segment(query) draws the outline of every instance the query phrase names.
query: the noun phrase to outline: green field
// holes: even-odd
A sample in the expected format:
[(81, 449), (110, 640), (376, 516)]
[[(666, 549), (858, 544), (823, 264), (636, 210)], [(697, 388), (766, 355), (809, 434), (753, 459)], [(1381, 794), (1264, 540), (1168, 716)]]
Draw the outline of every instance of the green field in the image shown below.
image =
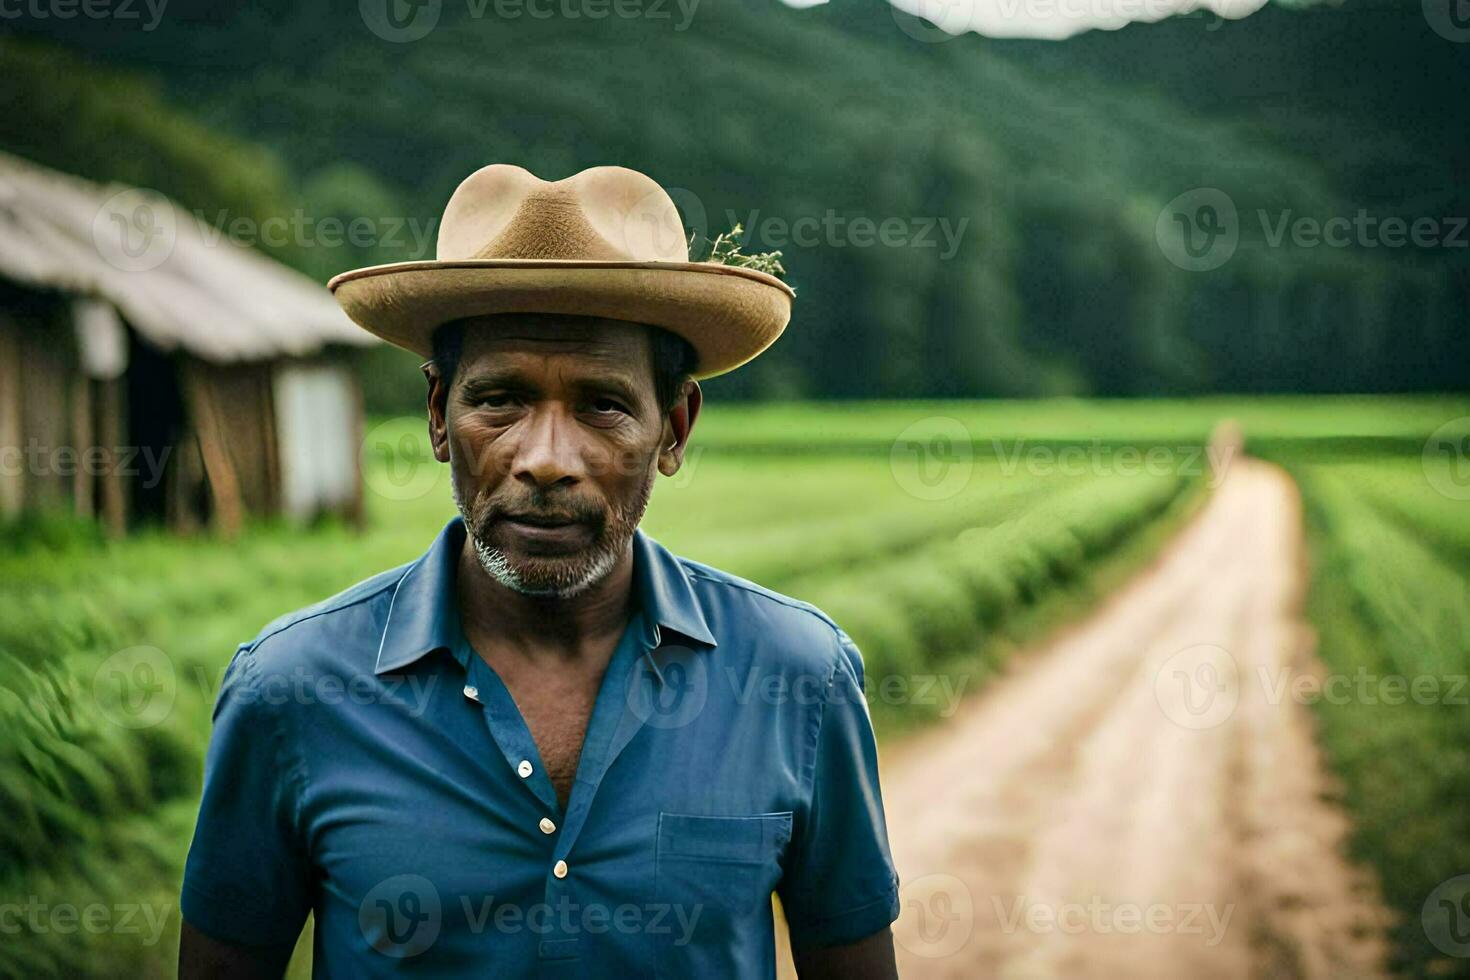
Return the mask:
[[(953, 709), (952, 700), (895, 696), (884, 680), (942, 674), (952, 692), (975, 690), (1013, 648), (1078, 613), (1142, 562), (1207, 495), (1213, 480), (1200, 446), (1220, 418), (1235, 417), (1266, 454), (1289, 465), (1306, 491), (1317, 578), (1311, 607), (1330, 669), (1410, 673), (1465, 671), (1470, 522), (1464, 501), (1444, 497), (1427, 482), (1421, 457), (1426, 435), (1447, 420), (1470, 415), (1465, 400), (1276, 399), (1245, 402), (949, 403), (708, 408), (684, 473), (659, 485), (644, 528), (675, 551), (815, 603), (843, 625), (864, 652), (875, 722), (884, 736)], [(365, 445), (370, 516), (365, 534), (327, 525), (302, 533), (280, 525), (257, 525), (233, 542), (145, 533), (114, 543), (58, 520), (13, 528), (0, 557), (0, 793), (8, 819), (0, 840), (2, 895), (46, 896), (78, 906), (140, 904), (162, 920), (155, 931), (140, 915), (140, 931), (35, 928), (0, 945), (0, 973), (168, 974), (176, 946), (178, 881), (191, 832), (214, 689), (232, 651), (272, 619), (419, 554), (452, 511), (445, 475), (428, 459), (417, 420), (393, 420), (371, 430)], [(1401, 937), (1411, 964), (1429, 955), (1412, 934), (1426, 890), (1470, 862), (1457, 817), (1468, 801), (1465, 708), (1322, 706), (1323, 736), (1361, 826), (1359, 854), (1378, 868), (1391, 901), (1410, 920)], [(150, 685), (156, 694), (141, 717), (119, 700), (119, 677)]]
[(1318, 653), (1330, 674), (1345, 678), (1336, 695), (1316, 701), (1321, 743), (1344, 783), (1345, 800), (1356, 821), (1355, 853), (1377, 869), (1388, 905), (1402, 916), (1396, 930), (1398, 966), (1407, 975), (1446, 976), (1470, 973), (1470, 961), (1451, 959), (1430, 944), (1421, 910), (1439, 883), (1470, 871), (1470, 840), (1466, 819), (1470, 805), (1470, 485), (1446, 457), (1383, 454), (1369, 458), (1320, 459), (1290, 467), (1303, 489), (1313, 561), (1313, 586), (1307, 610), (1319, 632)]

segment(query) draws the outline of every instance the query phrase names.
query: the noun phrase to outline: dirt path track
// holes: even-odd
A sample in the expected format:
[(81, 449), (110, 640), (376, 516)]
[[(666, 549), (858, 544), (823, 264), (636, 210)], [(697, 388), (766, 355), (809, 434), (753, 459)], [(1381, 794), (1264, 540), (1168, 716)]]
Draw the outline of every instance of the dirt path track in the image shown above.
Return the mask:
[(1330, 802), (1308, 708), (1277, 692), (1283, 680), (1318, 670), (1300, 611), (1304, 575), (1298, 497), (1285, 475), (1263, 463), (1237, 458), (1211, 501), (1160, 558), (1087, 621), (1030, 655), (942, 726), (883, 753), (883, 784), (893, 850), (904, 885), (904, 911), (895, 927), (903, 977), (1100, 978), (1373, 978), (1383, 974), (1383, 915), (1372, 887), (1343, 857), (1346, 820)]

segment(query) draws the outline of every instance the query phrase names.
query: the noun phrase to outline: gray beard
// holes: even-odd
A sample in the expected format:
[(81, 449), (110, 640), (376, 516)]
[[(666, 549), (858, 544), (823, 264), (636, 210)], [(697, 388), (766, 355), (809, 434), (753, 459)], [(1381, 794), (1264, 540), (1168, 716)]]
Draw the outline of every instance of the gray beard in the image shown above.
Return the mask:
[(526, 570), (515, 566), (504, 552), (480, 538), (475, 529), (476, 524), (462, 497), (454, 480), (450, 481), (454, 502), (464, 521), (480, 565), (488, 575), (505, 587), (527, 596), (564, 599), (573, 597), (587, 590), (606, 576), (626, 551), (650, 500), (654, 478), (650, 476), (628, 509), (614, 509), (600, 538), (594, 543), (586, 561), (556, 563), (555, 567), (538, 569), (528, 576)]

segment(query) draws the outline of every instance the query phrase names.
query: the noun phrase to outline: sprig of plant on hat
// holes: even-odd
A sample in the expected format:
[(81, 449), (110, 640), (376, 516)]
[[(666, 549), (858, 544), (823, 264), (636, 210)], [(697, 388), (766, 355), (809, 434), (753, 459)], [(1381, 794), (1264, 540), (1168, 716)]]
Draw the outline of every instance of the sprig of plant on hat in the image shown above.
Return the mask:
[[(742, 251), (741, 239), (745, 233), (742, 225), (736, 222), (729, 231), (720, 234), (710, 242), (708, 255), (703, 261), (750, 269), (779, 277), (784, 275), (786, 271), (781, 261), (782, 254), (780, 250), (747, 254)], [(689, 244), (691, 255), (696, 251), (695, 241), (699, 237), (697, 233), (692, 233)]]

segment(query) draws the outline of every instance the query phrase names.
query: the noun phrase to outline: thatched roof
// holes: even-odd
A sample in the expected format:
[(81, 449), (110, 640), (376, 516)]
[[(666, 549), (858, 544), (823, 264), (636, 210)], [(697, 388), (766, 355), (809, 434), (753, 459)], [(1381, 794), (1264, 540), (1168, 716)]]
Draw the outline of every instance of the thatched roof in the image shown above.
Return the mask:
[(229, 237), (158, 194), (115, 185), (103, 186), (0, 152), (0, 277), (29, 286), (97, 298), (111, 304), (140, 335), (163, 349), (182, 348), (205, 360), (227, 362), (313, 353), (328, 344), (367, 345), (378, 341), (349, 320), (323, 286)]

